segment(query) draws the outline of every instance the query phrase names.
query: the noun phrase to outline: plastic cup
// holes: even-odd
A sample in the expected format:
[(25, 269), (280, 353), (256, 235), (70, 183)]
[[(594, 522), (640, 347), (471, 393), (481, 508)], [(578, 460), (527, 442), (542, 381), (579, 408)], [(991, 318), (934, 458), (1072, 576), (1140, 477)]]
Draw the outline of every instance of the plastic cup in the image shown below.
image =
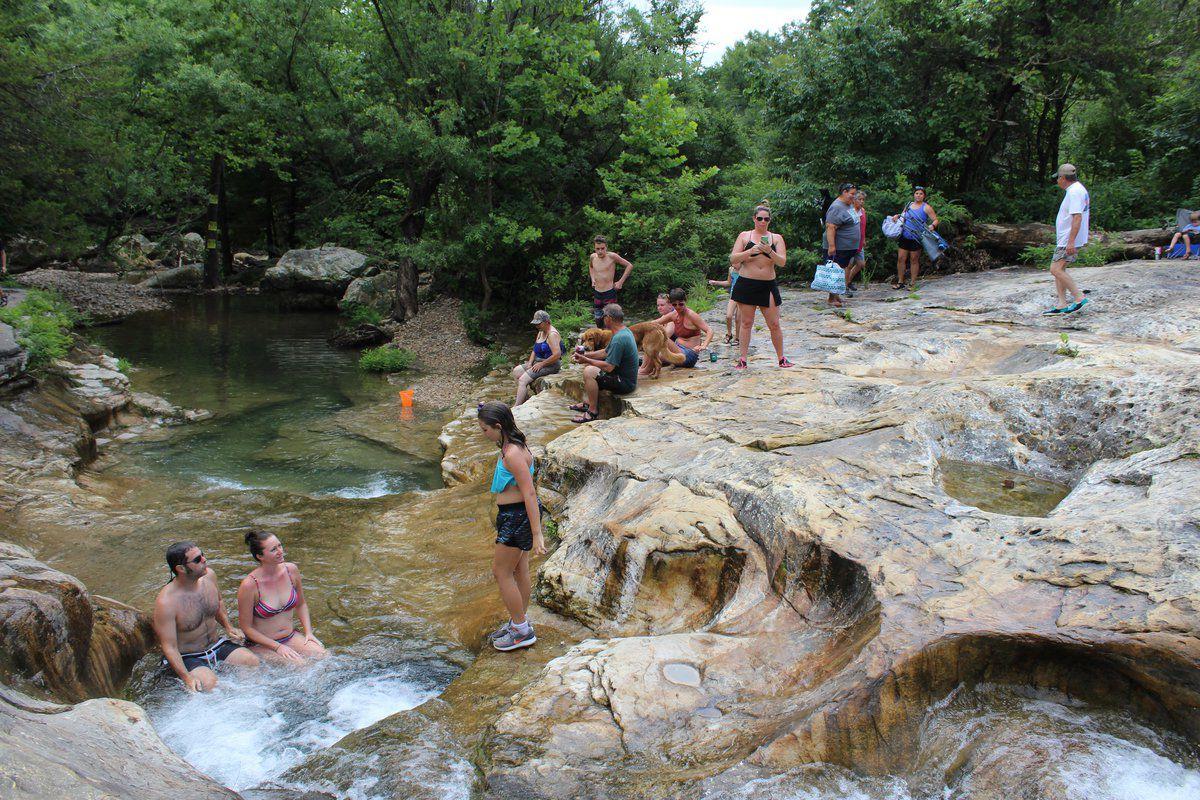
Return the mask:
[(405, 390), (401, 390), (398, 394), (403, 408), (410, 408), (413, 406), (414, 390), (410, 389)]

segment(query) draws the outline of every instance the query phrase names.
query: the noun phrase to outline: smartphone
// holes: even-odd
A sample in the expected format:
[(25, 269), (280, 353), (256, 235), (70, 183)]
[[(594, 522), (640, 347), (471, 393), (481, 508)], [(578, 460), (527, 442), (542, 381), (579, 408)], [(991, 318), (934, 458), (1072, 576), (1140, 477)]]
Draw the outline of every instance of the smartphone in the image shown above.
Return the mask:
[(770, 241), (769, 237), (764, 235), (761, 239), (761, 244), (765, 247), (770, 247)]

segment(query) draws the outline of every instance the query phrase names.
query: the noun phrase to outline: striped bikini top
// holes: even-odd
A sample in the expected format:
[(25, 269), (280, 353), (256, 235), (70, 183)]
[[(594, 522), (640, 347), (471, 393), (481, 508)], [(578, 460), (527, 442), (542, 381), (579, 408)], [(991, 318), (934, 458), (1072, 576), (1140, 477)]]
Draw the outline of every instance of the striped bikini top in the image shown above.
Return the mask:
[(291, 583), (289, 575), (289, 582), (291, 585), (291, 591), (288, 599), (282, 607), (275, 609), (263, 602), (262, 597), (262, 591), (256, 578), (252, 575), (251, 576), (258, 588), (259, 599), (255, 603), (253, 607), (253, 616), (261, 618), (270, 618), (289, 610), (296, 605), (298, 598), (295, 585)]

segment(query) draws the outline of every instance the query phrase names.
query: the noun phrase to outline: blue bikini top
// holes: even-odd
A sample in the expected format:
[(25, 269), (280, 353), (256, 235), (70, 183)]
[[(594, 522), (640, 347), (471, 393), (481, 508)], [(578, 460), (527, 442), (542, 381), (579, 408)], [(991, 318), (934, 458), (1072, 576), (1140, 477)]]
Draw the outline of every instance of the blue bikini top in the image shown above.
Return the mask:
[[(504, 464), (502, 454), (497, 459), (490, 490), (491, 493), (502, 493), (507, 487), (515, 482), (515, 477)], [(535, 474), (535, 467), (531, 458), (529, 469), (531, 477)]]

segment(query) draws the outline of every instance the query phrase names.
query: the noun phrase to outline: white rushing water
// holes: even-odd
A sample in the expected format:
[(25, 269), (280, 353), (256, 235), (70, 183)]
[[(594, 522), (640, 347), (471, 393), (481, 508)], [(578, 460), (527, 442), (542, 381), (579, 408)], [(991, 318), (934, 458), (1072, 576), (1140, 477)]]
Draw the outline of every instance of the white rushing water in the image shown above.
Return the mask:
[[(211, 693), (186, 694), (174, 681), (159, 680), (146, 705), (155, 727), (168, 746), (200, 770), (226, 786), (241, 791), (278, 778), (312, 754), (328, 747), (350, 732), (364, 728), (388, 716), (415, 707), (436, 696), (449, 678), (444, 669), (429, 671), (425, 666), (336, 654), (305, 668), (266, 666), (256, 670), (221, 669), (219, 686)], [(353, 795), (369, 798), (372, 779), (366, 777)]]
[(1121, 712), (1093, 708), (1061, 696), (1036, 695), (1009, 687), (984, 686), (957, 692), (930, 710), (922, 726), (919, 760), (913, 772), (903, 776), (866, 777), (834, 765), (812, 765), (780, 774), (768, 774), (744, 764), (708, 781), (702, 796), (704, 800), (969, 800), (973, 798), (1029, 797), (1092, 800), (1197, 800), (1200, 796), (1200, 758), (1182, 737), (1150, 728)]

